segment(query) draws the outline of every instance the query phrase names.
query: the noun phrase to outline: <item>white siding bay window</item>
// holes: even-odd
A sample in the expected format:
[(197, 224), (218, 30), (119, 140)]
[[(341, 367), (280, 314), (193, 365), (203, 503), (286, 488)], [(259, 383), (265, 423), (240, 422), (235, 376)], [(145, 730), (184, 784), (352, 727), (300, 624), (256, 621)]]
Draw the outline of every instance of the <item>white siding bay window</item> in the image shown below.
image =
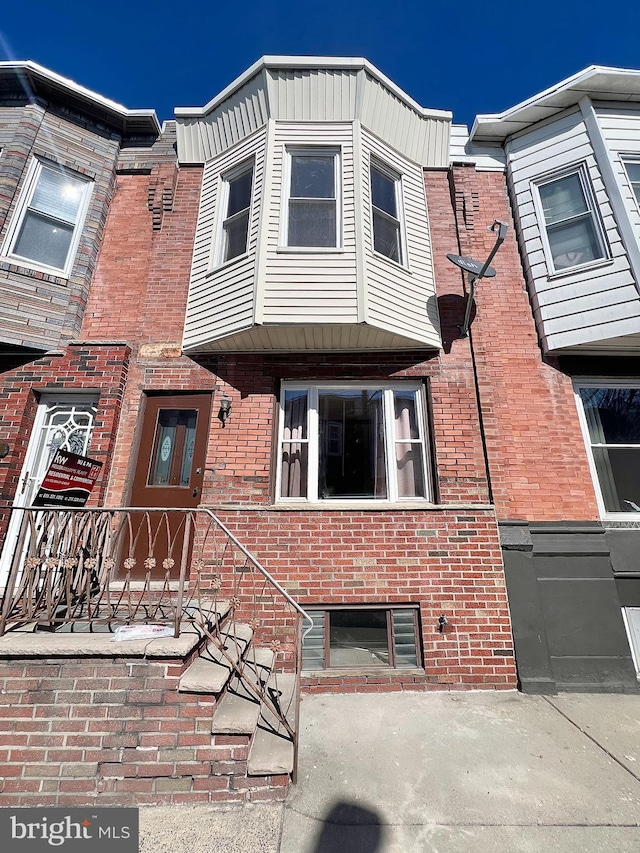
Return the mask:
[(574, 170), (536, 184), (543, 224), (543, 236), (550, 265), (550, 272), (559, 272), (606, 258), (607, 254), (601, 226), (595, 209), (591, 191), (584, 168), (580, 167)]
[(34, 160), (30, 169), (21, 198), (4, 246), (4, 256), (15, 258), (25, 265), (69, 275), (78, 244), (92, 184), (88, 179), (57, 166)]
[(403, 264), (402, 233), (400, 215), (401, 208), (400, 185), (400, 176), (379, 164), (372, 162), (370, 168), (373, 243), (374, 251), (379, 253), (398, 263)]
[(282, 388), (277, 488), (279, 500), (322, 501), (386, 500), (394, 501), (429, 498), (423, 387), (415, 383), (365, 384), (326, 384), (312, 385), (284, 382)]
[(288, 149), (289, 180), (288, 185), (285, 246), (294, 247), (317, 248), (338, 248), (340, 244), (339, 207), (340, 192), (339, 153), (335, 150), (307, 148), (309, 149)]
[(592, 469), (602, 513), (640, 513), (640, 385), (585, 383), (577, 386), (579, 405), (583, 419), (583, 428), (590, 453)]

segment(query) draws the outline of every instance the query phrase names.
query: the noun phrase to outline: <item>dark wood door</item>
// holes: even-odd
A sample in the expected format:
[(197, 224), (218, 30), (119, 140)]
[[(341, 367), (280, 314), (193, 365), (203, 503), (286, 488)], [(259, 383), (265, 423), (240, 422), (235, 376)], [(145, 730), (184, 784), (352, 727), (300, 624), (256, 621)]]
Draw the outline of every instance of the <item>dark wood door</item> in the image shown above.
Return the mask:
[[(159, 508), (195, 508), (200, 503), (210, 422), (211, 394), (148, 397), (144, 413), (141, 436), (132, 489), (131, 503), (132, 507)], [(120, 572), (126, 572), (123, 559), (132, 555), (136, 564), (131, 570), (132, 577), (144, 578), (148, 569), (144, 562), (151, 555), (157, 563), (151, 570), (151, 577), (160, 580), (165, 576), (164, 559), (173, 560), (174, 565), (170, 567), (172, 578), (179, 575), (184, 540), (185, 514), (177, 512), (165, 514), (152, 512), (147, 515), (132, 512), (132, 532), (128, 536)]]

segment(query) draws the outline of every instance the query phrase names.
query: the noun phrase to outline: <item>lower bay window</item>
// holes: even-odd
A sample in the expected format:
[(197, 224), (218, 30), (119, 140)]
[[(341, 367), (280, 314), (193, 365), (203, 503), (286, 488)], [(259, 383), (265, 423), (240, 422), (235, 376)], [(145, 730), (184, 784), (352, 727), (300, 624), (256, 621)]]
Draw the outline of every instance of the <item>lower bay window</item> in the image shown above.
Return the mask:
[(302, 669), (308, 671), (336, 668), (415, 668), (421, 666), (418, 640), (418, 608), (401, 607), (387, 608), (378, 605), (351, 609), (341, 608), (308, 611), (314, 623), (313, 628), (305, 638), (303, 648)]
[(280, 500), (310, 501), (397, 500), (425, 499), (429, 497), (425, 429), (423, 387), (416, 383), (362, 384), (329, 384), (314, 385), (284, 382), (281, 403), (277, 493)]

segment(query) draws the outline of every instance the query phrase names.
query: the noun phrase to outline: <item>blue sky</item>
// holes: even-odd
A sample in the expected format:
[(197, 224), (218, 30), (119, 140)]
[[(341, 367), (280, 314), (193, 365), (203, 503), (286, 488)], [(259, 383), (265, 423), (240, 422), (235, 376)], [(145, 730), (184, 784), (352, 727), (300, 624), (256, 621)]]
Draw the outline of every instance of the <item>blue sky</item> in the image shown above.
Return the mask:
[(639, 69), (640, 2), (628, 0), (609, 5), (585, 0), (540, 0), (515, 4), (404, 0), (325, 0), (321, 3), (291, 0), (269, 3), (246, 0), (240, 3), (193, 0), (182, 3), (117, 1), (79, 4), (78, 0), (31, 0), (27, 3), (5, 3), (0, 18), (0, 59), (30, 59), (130, 108), (155, 108), (161, 120), (172, 117), (173, 106), (202, 106), (263, 54), (364, 56), (424, 107), (453, 110), (455, 123), (471, 123), (476, 113), (502, 111), (593, 63)]

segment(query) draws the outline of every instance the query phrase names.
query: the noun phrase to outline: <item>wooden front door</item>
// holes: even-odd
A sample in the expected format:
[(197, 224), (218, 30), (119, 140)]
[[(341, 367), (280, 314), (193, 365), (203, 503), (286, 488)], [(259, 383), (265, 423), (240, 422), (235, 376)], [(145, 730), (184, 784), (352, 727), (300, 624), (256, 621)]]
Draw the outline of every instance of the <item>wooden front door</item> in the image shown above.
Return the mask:
[[(208, 438), (211, 406), (211, 394), (184, 395), (149, 397), (146, 402), (138, 457), (133, 481), (131, 503), (132, 507), (185, 509), (194, 508), (200, 504)], [(177, 512), (164, 514), (152, 512), (148, 516), (132, 512), (132, 530), (135, 542), (129, 542), (124, 557), (133, 556), (136, 565), (131, 569), (131, 577), (145, 578), (149, 565), (144, 563), (151, 555), (157, 563), (151, 570), (151, 578), (159, 580), (164, 579), (166, 568), (163, 564), (164, 559), (173, 560), (173, 566), (169, 566), (172, 578), (179, 576), (184, 538), (185, 514)], [(126, 572), (123, 559), (120, 572)]]

